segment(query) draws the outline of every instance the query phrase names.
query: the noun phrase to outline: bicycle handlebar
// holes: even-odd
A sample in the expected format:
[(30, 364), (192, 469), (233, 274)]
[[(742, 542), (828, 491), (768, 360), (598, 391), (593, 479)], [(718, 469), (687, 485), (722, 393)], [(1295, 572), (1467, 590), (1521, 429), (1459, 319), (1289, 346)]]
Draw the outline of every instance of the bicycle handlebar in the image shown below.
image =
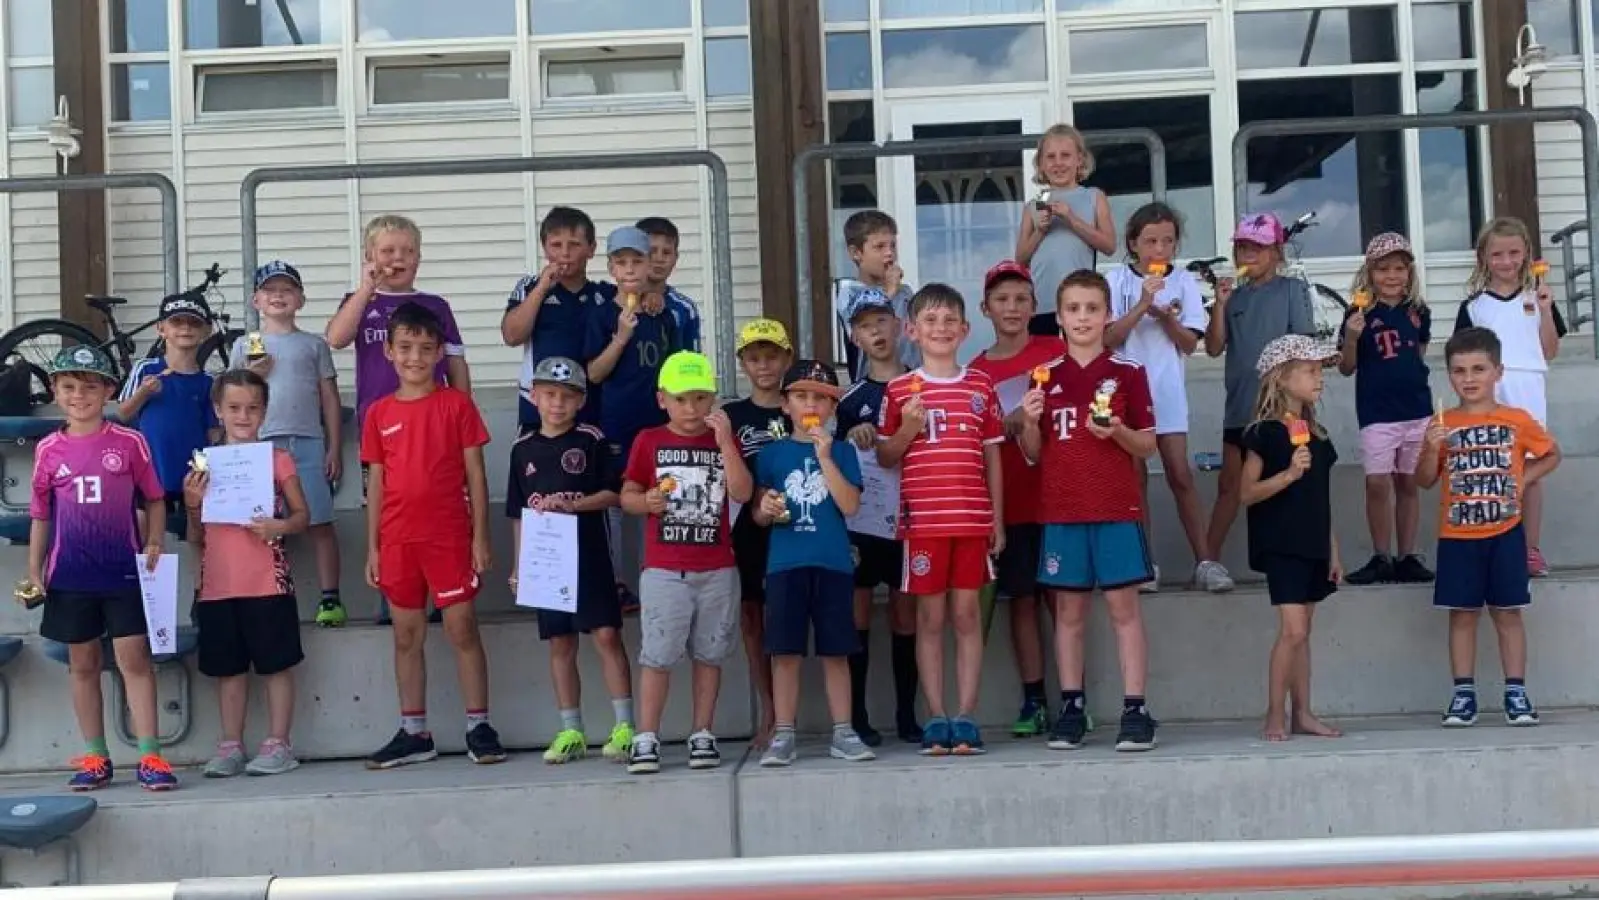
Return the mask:
[(1318, 225), (1316, 211), (1312, 210), (1305, 213), (1299, 217), (1285, 229), (1284, 236), (1285, 241), (1291, 240), (1309, 229)]
[(1198, 259), (1190, 261), (1185, 267), (1187, 271), (1197, 275), (1212, 285), (1216, 285), (1216, 276), (1213, 270), (1215, 266), (1229, 261), (1227, 257), (1219, 256), (1202, 260)]

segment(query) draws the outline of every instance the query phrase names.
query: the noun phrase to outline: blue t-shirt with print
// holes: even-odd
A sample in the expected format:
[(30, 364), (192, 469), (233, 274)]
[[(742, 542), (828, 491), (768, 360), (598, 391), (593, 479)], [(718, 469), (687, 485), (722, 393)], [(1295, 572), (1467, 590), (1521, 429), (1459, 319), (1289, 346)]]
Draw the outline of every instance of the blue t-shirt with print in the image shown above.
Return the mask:
[[(791, 437), (768, 444), (757, 456), (755, 478), (758, 498), (765, 490), (776, 490), (785, 496), (790, 516), (788, 524), (776, 524), (771, 528), (767, 572), (771, 574), (806, 567), (817, 567), (848, 574), (854, 571), (846, 520), (831, 497), (813, 443), (797, 441)], [(832, 456), (844, 478), (858, 489), (863, 485), (857, 454), (844, 444), (834, 443)]]
[(146, 358), (137, 362), (124, 385), (121, 400), (130, 399), (146, 376), (156, 375), (161, 383), (160, 391), (150, 396), (133, 422), (126, 423), (142, 433), (150, 449), (154, 467), (167, 494), (181, 493), (193, 451), (209, 445), (209, 430), (219, 427), (211, 397), (213, 377), (205, 372), (177, 373), (168, 371), (164, 358)]
[[(667, 419), (657, 400), (658, 377), (663, 361), (682, 347), (676, 336), (676, 324), (669, 310), (651, 316), (639, 309), (634, 331), (609, 375), (602, 383), (599, 406), (599, 427), (620, 449), (624, 460), (634, 438), (643, 429), (665, 424)], [(604, 302), (593, 308), (589, 313), (582, 359), (586, 365), (598, 357), (610, 343), (618, 328), (621, 306), (618, 302)]]
[[(1390, 306), (1377, 300), (1365, 312), (1366, 327), (1358, 339), (1356, 361), (1356, 408), (1358, 425), (1362, 428), (1376, 424), (1407, 422), (1425, 418), (1433, 412), (1428, 371), (1423, 352), (1431, 337), (1431, 314), (1429, 309), (1405, 302)], [(1351, 310), (1340, 333), (1340, 349), (1347, 338), (1347, 323)]]
[[(528, 397), (533, 371), (539, 361), (547, 357), (562, 356), (578, 361), (584, 360), (587, 321), (592, 310), (615, 296), (615, 286), (607, 283), (588, 281), (578, 290), (573, 291), (559, 283), (553, 286), (542, 302), (532, 333), (524, 347), (524, 357), (520, 377), (519, 422), (536, 427), (539, 416)], [(521, 278), (508, 296), (507, 312), (521, 305), (538, 280), (537, 273)], [(592, 424), (598, 423), (599, 394), (598, 386), (592, 387), (578, 416), (578, 422)]]

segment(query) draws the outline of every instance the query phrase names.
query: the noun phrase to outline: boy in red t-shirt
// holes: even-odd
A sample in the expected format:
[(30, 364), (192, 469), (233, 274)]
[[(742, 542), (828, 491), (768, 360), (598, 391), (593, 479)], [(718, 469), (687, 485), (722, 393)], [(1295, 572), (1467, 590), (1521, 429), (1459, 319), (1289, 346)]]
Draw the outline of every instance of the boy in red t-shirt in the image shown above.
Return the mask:
[(444, 355), (444, 330), (437, 316), (419, 304), (405, 303), (389, 319), (385, 353), (399, 374), (399, 389), (370, 405), (363, 422), (361, 461), (369, 467), (367, 582), (387, 596), (392, 610), (396, 673), (402, 724), (391, 741), (366, 761), (369, 769), (385, 769), (435, 759), (437, 752), (426, 719), (426, 602), (430, 592), (443, 617), (444, 631), (457, 656), (461, 691), (466, 704), (467, 756), (479, 764), (502, 762), (507, 756), (489, 719), (487, 663), (472, 602), (480, 589), (479, 575), (491, 569), (484, 448), (490, 438), (479, 412), (466, 392), (436, 385), (433, 371)]
[[(1002, 552), (1005, 543), (1000, 452), (1004, 431), (999, 402), (988, 374), (958, 365), (955, 354), (969, 332), (963, 297), (949, 285), (929, 284), (913, 295), (909, 307), (909, 333), (922, 352), (923, 367), (891, 380), (886, 389), (879, 427), (878, 460), (885, 467), (902, 466), (900, 532), (905, 536), (904, 592), (917, 597), (917, 662), (930, 716), (923, 729), (923, 755), (983, 753), (983, 741), (972, 715), (978, 699), (983, 651), (980, 593), (993, 574), (990, 555)], [(958, 711), (953, 720), (945, 715), (943, 650), (945, 618), (954, 621)]]
[(639, 731), (634, 735), (627, 762), (629, 774), (656, 773), (660, 766), (659, 727), (669, 691), (671, 670), (686, 655), (692, 656), (693, 730), (689, 738), (689, 768), (715, 768), (722, 761), (712, 727), (721, 678), (721, 665), (733, 651), (739, 628), (739, 581), (731, 539), (728, 500), (747, 504), (753, 484), (727, 413), (711, 410), (716, 398), (716, 379), (709, 359), (698, 353), (680, 350), (663, 361), (658, 377), (658, 402), (668, 415), (668, 424), (640, 430), (629, 453), (620, 500), (625, 513), (648, 518), (640, 584), (641, 668)]
[(1104, 277), (1083, 269), (1062, 280), (1056, 314), (1067, 345), (1066, 356), (1048, 370), (1046, 379), (1023, 398), (1024, 424), (1018, 439), (1023, 455), (1042, 465), (1040, 519), (1044, 523), (1037, 579), (1051, 591), (1055, 615), (1057, 665), (1062, 688), (1062, 707), (1047, 744), (1053, 749), (1077, 749), (1089, 728), (1084, 692), (1084, 635), (1089, 602), (1096, 588), (1104, 593), (1120, 657), (1125, 697), (1116, 749), (1126, 751), (1153, 749), (1156, 724), (1144, 703), (1147, 651), (1137, 588), (1152, 577), (1150, 554), (1142, 523), (1143, 492), (1137, 462), (1156, 452), (1153, 403), (1143, 367), (1108, 350), (1103, 339), (1110, 320), (1110, 289)]

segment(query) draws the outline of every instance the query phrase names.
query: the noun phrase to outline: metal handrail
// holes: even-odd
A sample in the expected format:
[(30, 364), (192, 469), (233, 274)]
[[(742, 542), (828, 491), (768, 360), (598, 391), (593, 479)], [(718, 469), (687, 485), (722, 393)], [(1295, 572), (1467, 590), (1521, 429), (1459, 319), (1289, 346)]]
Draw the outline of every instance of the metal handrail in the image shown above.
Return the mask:
[(1578, 288), (1578, 279), (1585, 274), (1593, 281), (1590, 265), (1575, 263), (1575, 235), (1589, 232), (1588, 220), (1577, 220), (1550, 235), (1550, 242), (1559, 247), (1562, 255), (1562, 269), (1565, 283), (1566, 321), (1573, 333), (1592, 318), (1580, 313), (1580, 301), (1592, 297), (1591, 291)]

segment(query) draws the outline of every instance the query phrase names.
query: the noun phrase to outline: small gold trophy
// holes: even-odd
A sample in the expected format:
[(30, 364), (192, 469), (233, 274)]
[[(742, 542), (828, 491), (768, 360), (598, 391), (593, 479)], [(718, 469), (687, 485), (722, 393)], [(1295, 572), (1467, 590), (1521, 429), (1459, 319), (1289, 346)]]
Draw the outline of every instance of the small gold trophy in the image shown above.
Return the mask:
[[(786, 501), (784, 501), (784, 507), (781, 513), (773, 517), (773, 524), (782, 525), (790, 524), (791, 519), (791, 515), (787, 507)], [(775, 490), (769, 490), (768, 494), (782, 501), (784, 496), (779, 492)]]
[(1093, 422), (1102, 427), (1109, 427), (1112, 423), (1113, 414), (1111, 406), (1111, 402), (1115, 387), (1113, 383), (1108, 382), (1101, 385), (1096, 391), (1093, 402), (1090, 407), (1090, 416)]
[(248, 363), (253, 364), (263, 359), (268, 355), (262, 334), (258, 332), (252, 332), (247, 335), (247, 347), (246, 354)]
[(625, 310), (630, 313), (634, 312), (638, 309), (639, 299), (637, 293), (628, 293), (625, 297)]
[(17, 582), (14, 589), (14, 600), (25, 608), (31, 610), (36, 608), (44, 602), (46, 594), (43, 588), (31, 580), (26, 578)]
[(1035, 208), (1041, 211), (1048, 211), (1051, 195), (1051, 189), (1046, 187), (1039, 192), (1035, 202)]
[(189, 469), (197, 473), (208, 473), (208, 460), (203, 450), (197, 448), (193, 450), (189, 464)]

